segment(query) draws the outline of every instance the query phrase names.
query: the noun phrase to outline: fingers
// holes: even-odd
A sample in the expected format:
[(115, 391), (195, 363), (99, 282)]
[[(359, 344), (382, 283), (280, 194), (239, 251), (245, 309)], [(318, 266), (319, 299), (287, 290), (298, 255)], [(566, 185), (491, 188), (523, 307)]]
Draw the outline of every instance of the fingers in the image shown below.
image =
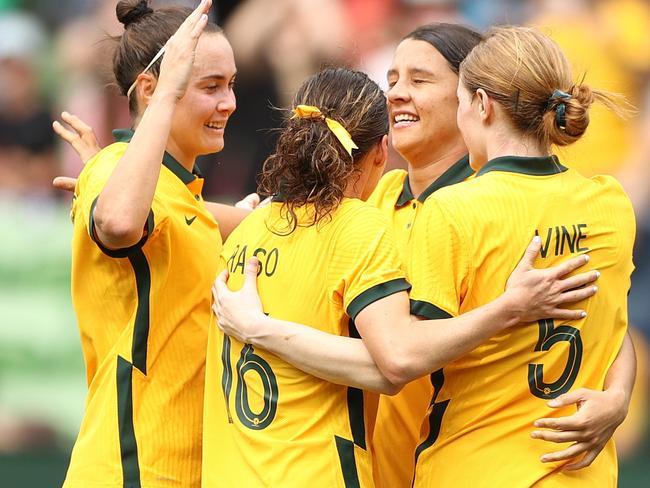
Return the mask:
[(556, 308), (543, 315), (558, 320), (565, 320), (569, 321), (578, 320), (582, 319), (587, 316), (586, 311), (580, 309), (578, 310), (564, 309)]
[(219, 301), (219, 296), (225, 293), (229, 290), (227, 284), (229, 274), (227, 268), (218, 275), (213, 285), (212, 290), (215, 303)]
[(579, 461), (575, 463), (571, 463), (563, 467), (563, 470), (572, 471), (578, 470), (588, 466), (595, 460), (601, 450), (602, 449), (592, 449), (587, 451), (583, 458)]
[(530, 434), (532, 438), (556, 443), (579, 442), (584, 440), (584, 432), (578, 431), (543, 431), (536, 430)]
[(268, 205), (272, 202), (272, 196), (268, 196), (270, 197), (267, 197), (258, 204), (257, 207), (258, 208), (264, 207)]
[(53, 187), (65, 191), (74, 192), (76, 185), (77, 179), (68, 177), (55, 177), (52, 183)]
[(191, 37), (194, 39), (198, 39), (199, 35), (200, 36), (208, 22), (208, 15), (204, 13), (201, 16), (197, 22), (194, 26), (191, 33)]
[(81, 136), (88, 134), (93, 132), (92, 128), (84, 122), (78, 117), (64, 110), (61, 114), (61, 118), (77, 132)]
[(600, 272), (596, 270), (587, 272), (581, 273), (571, 277), (559, 281), (561, 291), (572, 290), (592, 283), (597, 280), (600, 276)]
[(590, 297), (597, 293), (598, 287), (594, 285), (562, 293), (558, 296), (557, 305), (572, 303), (578, 302)]
[(72, 146), (84, 163), (85, 163), (101, 150), (96, 137), (92, 128), (76, 116), (64, 111), (61, 113), (61, 117), (65, 123), (69, 125), (74, 130), (70, 130), (58, 121), (54, 121), (52, 125), (53, 129), (57, 135)]
[(575, 404), (577, 404), (585, 400), (585, 390), (581, 388), (574, 391), (568, 392), (561, 395), (547, 402), (547, 405), (552, 408), (558, 408)]
[(578, 269), (588, 263), (589, 259), (589, 255), (581, 255), (570, 259), (556, 266), (550, 268), (548, 269), (552, 270), (557, 278), (564, 276)]
[(566, 460), (573, 458), (585, 452), (588, 448), (587, 444), (581, 443), (576, 443), (563, 450), (555, 452), (544, 454), (540, 459), (542, 463), (554, 462)]
[(248, 261), (245, 270), (244, 283), (243, 287), (250, 288), (257, 290), (257, 276), (259, 268), (259, 260), (255, 257), (251, 257)]
[(538, 255), (541, 248), (541, 238), (537, 235), (533, 237), (522, 258), (514, 270), (521, 270), (533, 268), (533, 264)]
[[(212, 1), (210, 0), (202, 0), (192, 13), (184, 21), (179, 28), (177, 32), (182, 32), (186, 30), (190, 31), (192, 37), (198, 37), (207, 23), (207, 17)], [(197, 33), (197, 27), (200, 27)]]
[(235, 204), (235, 207), (247, 209), (252, 210), (258, 206), (260, 202), (260, 196), (256, 193), (252, 193), (247, 195), (241, 200)]
[(260, 203), (260, 196), (256, 193), (251, 193), (245, 198), (249, 201), (253, 208), (256, 208)]
[(575, 418), (576, 413), (572, 415), (564, 417), (554, 418), (545, 418), (539, 419), (534, 422), (534, 426), (539, 429), (550, 429), (558, 431), (573, 431), (582, 427), (580, 421)]
[(58, 121), (54, 121), (52, 124), (52, 127), (55, 133), (65, 141), (71, 144), (79, 137), (79, 135), (67, 129)]

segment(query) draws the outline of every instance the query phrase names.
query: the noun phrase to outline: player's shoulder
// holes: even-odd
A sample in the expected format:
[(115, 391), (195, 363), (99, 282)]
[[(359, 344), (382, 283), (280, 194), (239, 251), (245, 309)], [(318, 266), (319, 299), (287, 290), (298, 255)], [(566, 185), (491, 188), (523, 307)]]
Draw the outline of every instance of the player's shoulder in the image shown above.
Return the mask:
[(102, 179), (107, 179), (115, 168), (118, 162), (125, 152), (129, 144), (122, 142), (117, 142), (107, 146), (101, 150), (87, 162), (79, 176), (79, 184), (85, 184), (88, 180), (97, 178)]
[(626, 200), (630, 200), (621, 183), (613, 176), (609, 175), (595, 175), (587, 179), (600, 190), (599, 191), (603, 192), (609, 196)]
[(250, 233), (255, 234), (259, 234), (260, 230), (266, 228), (271, 230), (275, 229), (274, 224), (274, 219), (271, 218), (272, 214), (276, 216), (276, 220), (280, 220), (280, 214), (277, 203), (272, 203), (263, 207), (257, 208), (248, 214), (233, 230), (224, 244), (224, 246), (237, 242), (244, 236)]
[(479, 178), (472, 177), (463, 181), (439, 189), (429, 196), (425, 202), (425, 210), (430, 212), (443, 209), (454, 213), (454, 209), (460, 207), (464, 208), (469, 206), (471, 208), (476, 200), (484, 198), (486, 193), (491, 193), (495, 191), (495, 188), (489, 185), (485, 185)]
[(359, 243), (369, 241), (374, 241), (377, 237), (391, 232), (388, 218), (377, 208), (364, 201), (352, 198), (344, 198), (343, 200), (332, 216), (332, 225), (328, 225), (329, 229), (329, 234), (335, 241), (344, 246), (352, 241)]
[(388, 220), (382, 211), (370, 203), (354, 198), (344, 198), (334, 214), (334, 217), (337, 221), (339, 225), (348, 226), (352, 222), (361, 225), (365, 220), (369, 224), (374, 225), (378, 223), (382, 225), (387, 224)]
[(396, 169), (387, 172), (381, 177), (376, 187), (368, 199), (368, 203), (372, 205), (378, 206), (387, 199), (395, 202), (403, 190), (404, 182), (408, 175), (407, 171), (400, 169)]
[(588, 179), (597, 187), (596, 193), (599, 199), (606, 199), (607, 205), (610, 209), (620, 216), (620, 224), (626, 224), (635, 228), (635, 212), (631, 201), (622, 184), (614, 177), (610, 175), (596, 175)]
[(574, 185), (581, 192), (585, 192), (586, 198), (597, 198), (600, 203), (606, 202), (608, 208), (620, 211), (625, 211), (633, 214), (633, 209), (632, 204), (622, 184), (612, 175), (601, 174), (588, 177), (584, 176), (576, 170), (568, 169), (567, 174), (580, 181)]
[(387, 172), (381, 177), (378, 183), (377, 188), (383, 187), (388, 188), (397, 186), (401, 189), (403, 185), (404, 181), (408, 174), (407, 170), (399, 169), (395, 169)]

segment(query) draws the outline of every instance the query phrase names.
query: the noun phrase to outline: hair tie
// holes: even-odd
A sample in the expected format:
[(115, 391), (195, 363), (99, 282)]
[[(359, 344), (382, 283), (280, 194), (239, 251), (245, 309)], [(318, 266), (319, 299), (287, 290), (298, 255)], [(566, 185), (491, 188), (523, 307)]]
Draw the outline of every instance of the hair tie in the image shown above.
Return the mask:
[(138, 74), (133, 82), (127, 91), (126, 96), (128, 100), (131, 94), (137, 85), (137, 80), (139, 75), (148, 72), (153, 65), (165, 52), (167, 44), (166, 42), (162, 47), (157, 53), (146, 67)]
[(566, 128), (566, 105), (563, 100), (568, 100), (572, 98), (572, 95), (559, 89), (555, 89), (549, 99), (547, 103), (547, 111), (551, 108), (552, 103), (556, 100), (561, 100), (555, 107), (555, 121), (560, 129), (565, 130)]
[(344, 147), (347, 153), (352, 157), (352, 149), (359, 149), (352, 139), (348, 131), (337, 121), (327, 117), (323, 114), (318, 107), (306, 105), (297, 105), (293, 110), (293, 114), (292, 118), (316, 118), (323, 119), (326, 123), (328, 127)]

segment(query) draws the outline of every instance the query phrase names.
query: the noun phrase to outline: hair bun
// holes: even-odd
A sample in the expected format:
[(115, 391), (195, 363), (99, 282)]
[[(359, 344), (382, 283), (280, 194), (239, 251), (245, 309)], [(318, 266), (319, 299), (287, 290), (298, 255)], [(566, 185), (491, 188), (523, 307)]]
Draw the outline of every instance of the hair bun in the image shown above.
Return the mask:
[(135, 2), (132, 0), (121, 0), (116, 7), (116, 14), (119, 21), (123, 24), (125, 29), (131, 24), (139, 21), (144, 16), (155, 12), (148, 6), (148, 0), (139, 0)]

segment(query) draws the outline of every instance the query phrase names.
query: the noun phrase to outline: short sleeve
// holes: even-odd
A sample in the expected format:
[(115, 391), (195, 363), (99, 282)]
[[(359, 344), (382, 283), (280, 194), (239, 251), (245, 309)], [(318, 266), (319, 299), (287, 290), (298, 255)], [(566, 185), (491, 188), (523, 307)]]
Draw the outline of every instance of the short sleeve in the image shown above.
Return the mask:
[(461, 230), (449, 212), (434, 198), (430, 198), (413, 231), (409, 259), (410, 280), (413, 286), (410, 297), (411, 301), (411, 313), (431, 319), (446, 318), (459, 315), (460, 304), (467, 291), (470, 271), (469, 243), (465, 241)]
[(141, 240), (134, 245), (123, 249), (107, 249), (96, 237), (94, 231), (94, 219), (93, 214), (98, 198), (120, 159), (126, 150), (127, 144), (117, 143), (109, 146), (102, 150), (89, 162), (80, 175), (75, 192), (74, 210), (75, 220), (80, 217), (86, 227), (89, 236), (96, 244), (103, 253), (111, 257), (127, 257), (137, 250), (141, 248), (154, 233), (156, 222), (156, 216), (160, 219), (164, 213), (163, 205), (155, 197), (145, 225), (146, 231)]
[(336, 282), (336, 288), (342, 299), (344, 308), (349, 317), (354, 320), (357, 314), (367, 306), (377, 300), (398, 292), (409, 290), (411, 286), (406, 280), (402, 265), (399, 260), (394, 237), (386, 219), (377, 209), (364, 205), (343, 222), (337, 237), (331, 263), (328, 269), (328, 276)]

